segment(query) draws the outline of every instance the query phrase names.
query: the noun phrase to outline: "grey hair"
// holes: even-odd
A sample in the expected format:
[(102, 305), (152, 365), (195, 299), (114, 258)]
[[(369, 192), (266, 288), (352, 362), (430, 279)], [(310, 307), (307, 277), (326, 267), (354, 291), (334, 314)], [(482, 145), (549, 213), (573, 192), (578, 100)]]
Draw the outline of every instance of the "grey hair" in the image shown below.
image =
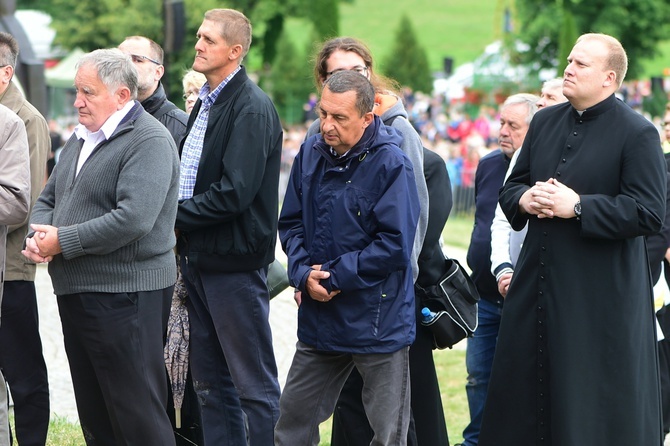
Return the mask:
[(370, 81), (363, 75), (355, 71), (346, 70), (334, 73), (324, 84), (324, 89), (327, 88), (334, 93), (345, 93), (353, 90), (356, 94), (356, 108), (361, 116), (373, 111), (375, 96), (375, 91)]
[(10, 34), (5, 32), (0, 32), (0, 66), (10, 66), (15, 69), (19, 52), (19, 47), (18, 43), (14, 37)]
[(562, 89), (564, 79), (561, 77), (556, 77), (558, 78), (551, 79), (544, 82), (542, 86), (542, 91), (549, 90), (554, 90), (560, 88)]
[(526, 123), (529, 124), (534, 116), (538, 109), (537, 104), (540, 98), (539, 96), (532, 94), (524, 93), (520, 93), (509, 96), (504, 102), (500, 110), (512, 105), (522, 104), (527, 107)]
[(99, 78), (104, 85), (112, 92), (123, 86), (130, 90), (131, 99), (136, 99), (138, 88), (138, 72), (130, 57), (116, 48), (110, 49), (98, 49), (84, 55), (77, 63), (77, 69), (86, 65), (92, 65), (96, 70)]

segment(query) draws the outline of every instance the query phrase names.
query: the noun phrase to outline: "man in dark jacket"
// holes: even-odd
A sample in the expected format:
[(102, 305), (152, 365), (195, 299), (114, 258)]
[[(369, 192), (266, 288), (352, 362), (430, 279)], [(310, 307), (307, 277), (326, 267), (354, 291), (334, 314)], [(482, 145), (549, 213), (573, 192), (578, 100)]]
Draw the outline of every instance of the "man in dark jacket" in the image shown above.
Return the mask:
[(515, 231), (528, 224), (528, 230), (509, 289), (502, 318), (479, 441), (479, 446), (502, 446), (524, 444), (571, 445), (583, 444), (616, 445), (640, 444), (658, 446), (662, 444), (658, 363), (652, 285), (644, 237), (661, 229), (665, 214), (667, 172), (656, 127), (614, 96), (627, 71), (627, 55), (617, 39), (603, 34), (586, 34), (580, 37), (571, 51), (564, 74), (563, 94), (570, 102), (545, 108), (534, 116), (516, 164), (500, 194), (500, 205)]
[(184, 140), (181, 153), (180, 200), (175, 228), (181, 234), (178, 246), (182, 271), (189, 296), (188, 307), (191, 324), (191, 371), (200, 401), (205, 444), (228, 446), (247, 444), (247, 431), (250, 446), (266, 446), (272, 444), (274, 426), (279, 415), (279, 387), (269, 319), (269, 295), (266, 283), (267, 268), (274, 258), (277, 231), (278, 189), (283, 133), (276, 110), (267, 95), (250, 80), (240, 62), (248, 51), (251, 40), (251, 26), (244, 14), (228, 9), (215, 9), (207, 12), (197, 34), (196, 53), (193, 69), (204, 74), (207, 80), (189, 117), (188, 134)]
[(173, 103), (167, 99), (164, 88), (160, 81), (166, 69), (163, 65), (164, 55), (163, 49), (154, 41), (144, 36), (128, 36), (119, 46), (120, 50), (131, 57), (138, 72), (138, 98), (144, 109), (165, 126), (173, 137), (176, 145), (179, 145), (186, 132), (187, 114)]
[(280, 417), (275, 432), (275, 446), (314, 445), (318, 444), (318, 425), (331, 415), (342, 387), (353, 367), (357, 367), (363, 378), (363, 399), (370, 424), (375, 434), (372, 444), (406, 444), (409, 421), (409, 348), (415, 337), (415, 310), (413, 280), (410, 258), (419, 214), (418, 195), (411, 162), (399, 148), (401, 137), (393, 128), (385, 126), (373, 112), (375, 91), (368, 79), (353, 71), (343, 71), (334, 74), (326, 81), (320, 103), (321, 132), (307, 139), (294, 163), (280, 219), (279, 234), (288, 259), (290, 284), (302, 292), (298, 323), (298, 345), (280, 403)]

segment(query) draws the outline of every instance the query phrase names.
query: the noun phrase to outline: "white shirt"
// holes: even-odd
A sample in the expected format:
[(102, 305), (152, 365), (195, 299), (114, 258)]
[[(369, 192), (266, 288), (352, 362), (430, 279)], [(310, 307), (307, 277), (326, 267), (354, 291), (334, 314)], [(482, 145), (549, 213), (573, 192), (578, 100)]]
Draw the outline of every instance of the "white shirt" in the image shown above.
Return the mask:
[[(505, 263), (511, 264), (513, 269), (515, 267), (525, 238), (528, 226), (527, 224), (521, 231), (514, 231), (501, 208), (497, 203), (493, 221), (491, 227), (491, 272), (495, 277), (496, 273), (495, 270), (501, 265)], [(514, 167), (519, 156), (521, 149), (517, 149), (514, 153), (505, 176), (504, 182), (506, 182)], [(501, 270), (496, 277), (496, 281), (505, 272), (513, 272), (510, 270)]]
[(90, 132), (84, 125), (79, 124), (75, 127), (74, 132), (77, 138), (84, 141), (79, 157), (76, 170), (76, 175), (78, 175), (82, 167), (99, 143), (107, 140), (114, 132), (120, 123), (132, 108), (136, 102), (131, 100), (121, 109), (113, 113), (105, 122), (97, 132)]

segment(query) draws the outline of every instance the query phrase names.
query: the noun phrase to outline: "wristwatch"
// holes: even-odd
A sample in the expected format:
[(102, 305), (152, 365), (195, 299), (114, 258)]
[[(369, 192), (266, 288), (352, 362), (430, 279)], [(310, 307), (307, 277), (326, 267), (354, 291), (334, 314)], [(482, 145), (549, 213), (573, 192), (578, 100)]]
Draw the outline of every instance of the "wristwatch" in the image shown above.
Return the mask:
[(574, 212), (577, 218), (579, 218), (580, 217), (582, 213), (581, 202), (579, 201), (575, 203), (574, 208)]

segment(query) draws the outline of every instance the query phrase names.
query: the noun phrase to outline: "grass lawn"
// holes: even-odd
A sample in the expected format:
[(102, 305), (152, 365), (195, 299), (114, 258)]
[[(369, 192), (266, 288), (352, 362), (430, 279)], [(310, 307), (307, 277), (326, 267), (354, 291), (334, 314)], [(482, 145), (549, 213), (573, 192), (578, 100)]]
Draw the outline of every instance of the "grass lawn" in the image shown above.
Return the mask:
[(451, 214), (448, 219), (443, 232), (443, 240), (446, 245), (461, 248), (467, 250), (470, 240), (473, 228), (474, 218), (474, 214)]
[[(351, 3), (340, 3), (340, 35), (356, 37), (364, 41), (370, 48), (375, 58), (376, 64), (381, 64), (389, 55), (402, 14), (406, 13), (411, 22), (419, 42), (427, 51), (431, 72), (442, 71), (444, 57), (454, 58), (454, 69), (459, 65), (473, 60), (483, 52), (485, 46), (494, 41), (499, 26), (494, 25), (498, 0), (483, 0), (475, 2), (468, 0), (414, 0), (410, 2), (390, 2), (386, 0), (357, 0)], [(309, 26), (306, 21), (299, 19), (288, 19), (285, 28), (290, 34), (291, 39), (301, 52), (308, 46), (310, 37)]]

